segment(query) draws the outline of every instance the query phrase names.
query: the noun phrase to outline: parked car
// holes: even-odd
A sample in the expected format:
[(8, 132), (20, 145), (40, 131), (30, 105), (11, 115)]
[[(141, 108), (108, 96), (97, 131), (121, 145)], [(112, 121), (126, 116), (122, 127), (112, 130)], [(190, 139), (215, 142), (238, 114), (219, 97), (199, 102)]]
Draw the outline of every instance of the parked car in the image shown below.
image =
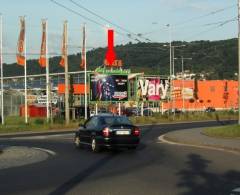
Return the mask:
[(126, 108), (124, 112), (125, 115), (128, 116), (136, 116), (137, 112), (138, 109), (134, 107), (135, 108)]
[(207, 107), (205, 110), (205, 112), (215, 112), (217, 110), (213, 107)]
[(165, 113), (166, 114), (170, 113), (171, 114), (175, 113), (176, 114), (180, 114), (183, 112), (181, 110), (174, 108), (176, 109), (171, 109), (165, 110), (164, 114)]
[(111, 114), (105, 114), (95, 115), (87, 120), (83, 126), (82, 124), (75, 134), (75, 144), (78, 148), (84, 145), (90, 145), (93, 152), (99, 152), (103, 148), (121, 148), (136, 149), (139, 143), (140, 139), (140, 129), (132, 124), (128, 117), (124, 116), (118, 116)]
[[(128, 113), (125, 115), (130, 116), (141, 116), (141, 108), (133, 108), (127, 111), (129, 112), (125, 112)], [(152, 116), (153, 115), (153, 111), (149, 108), (143, 108), (143, 116)]]
[[(153, 111), (149, 108), (145, 108), (144, 110), (143, 108), (143, 116), (152, 116), (153, 115)], [(141, 114), (141, 109), (140, 111), (140, 116)]]

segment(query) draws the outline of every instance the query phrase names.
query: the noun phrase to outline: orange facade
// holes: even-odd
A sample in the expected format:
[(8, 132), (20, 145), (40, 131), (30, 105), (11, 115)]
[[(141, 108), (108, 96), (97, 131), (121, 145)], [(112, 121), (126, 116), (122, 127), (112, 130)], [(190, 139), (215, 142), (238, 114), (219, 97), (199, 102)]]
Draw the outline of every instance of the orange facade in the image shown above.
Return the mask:
[[(78, 94), (81, 95), (79, 94), (83, 94), (85, 93), (85, 89), (84, 84), (73, 84), (73, 92), (74, 94)], [(65, 84), (58, 84), (58, 93), (60, 94), (64, 94), (65, 92)], [(87, 93), (89, 93), (89, 88), (87, 84)], [(70, 90), (70, 87), (69, 88)]]
[(219, 80), (205, 81), (199, 81), (195, 82), (192, 80), (185, 80), (187, 81), (179, 80), (173, 80), (173, 90), (172, 95), (173, 99), (172, 103), (163, 103), (163, 109), (176, 108), (180, 109), (193, 110), (202, 110), (208, 107), (213, 107), (217, 109), (227, 109), (234, 108), (238, 107), (238, 82), (236, 81)]
[[(203, 110), (209, 107), (213, 107), (217, 109), (229, 109), (238, 107), (238, 81), (229, 80), (209, 80), (199, 81), (195, 82), (194, 80), (173, 80), (172, 98), (172, 102), (163, 102), (162, 107), (165, 111), (165, 109), (175, 108), (189, 110)], [(84, 94), (84, 84), (73, 84), (74, 94)], [(58, 84), (58, 94), (65, 94), (65, 84)], [(87, 93), (89, 93), (89, 86), (87, 86)]]

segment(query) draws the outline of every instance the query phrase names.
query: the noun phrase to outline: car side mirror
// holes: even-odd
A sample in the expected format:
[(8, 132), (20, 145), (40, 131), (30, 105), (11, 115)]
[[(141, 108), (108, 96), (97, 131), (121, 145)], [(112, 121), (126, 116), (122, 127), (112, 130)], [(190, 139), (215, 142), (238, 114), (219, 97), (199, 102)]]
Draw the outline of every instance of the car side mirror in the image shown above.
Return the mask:
[(80, 129), (85, 129), (85, 125), (81, 124), (78, 125)]

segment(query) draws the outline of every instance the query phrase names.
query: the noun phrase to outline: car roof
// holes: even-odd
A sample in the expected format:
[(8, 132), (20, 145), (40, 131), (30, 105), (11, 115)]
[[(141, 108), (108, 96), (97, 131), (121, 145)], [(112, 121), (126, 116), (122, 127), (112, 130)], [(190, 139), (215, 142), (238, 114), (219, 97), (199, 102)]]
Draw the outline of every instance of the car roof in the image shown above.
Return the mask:
[(94, 116), (99, 117), (110, 117), (123, 118), (127, 118), (127, 116), (123, 115), (118, 115), (111, 113), (101, 113)]
[(99, 113), (96, 115), (94, 116), (102, 116), (100, 117), (105, 116), (116, 116), (112, 113)]

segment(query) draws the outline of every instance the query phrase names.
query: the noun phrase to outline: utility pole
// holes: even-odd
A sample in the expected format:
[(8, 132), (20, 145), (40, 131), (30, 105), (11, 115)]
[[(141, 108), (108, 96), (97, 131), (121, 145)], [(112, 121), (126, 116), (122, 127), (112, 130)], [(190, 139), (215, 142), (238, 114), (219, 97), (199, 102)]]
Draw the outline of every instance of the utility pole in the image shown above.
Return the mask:
[(52, 125), (53, 123), (53, 117), (52, 102), (52, 82), (50, 76), (49, 78), (49, 86), (48, 84), (49, 90), (49, 96), (48, 94), (49, 98), (48, 96), (49, 100), (49, 104), (50, 102), (49, 106), (50, 104), (49, 109), (50, 121)]
[(50, 112), (51, 104), (50, 96), (51, 90), (50, 91), (49, 72), (49, 65), (48, 48), (48, 24), (46, 19), (44, 19), (42, 20), (43, 30), (43, 34), (45, 30), (45, 53), (46, 65), (45, 69), (46, 67), (46, 98), (47, 102), (46, 100), (47, 117), (47, 121), (49, 124), (50, 120), (50, 114), (51, 116)]
[(87, 64), (86, 49), (86, 24), (84, 24), (83, 31), (84, 41), (83, 39), (84, 43), (84, 97), (85, 113), (84, 111), (85, 115), (85, 120), (87, 120), (88, 116), (88, 100), (87, 96), (88, 98), (87, 93)]
[[(173, 53), (172, 57), (173, 61), (172, 59), (172, 64), (173, 68), (172, 66), (172, 70), (173, 80), (175, 77), (175, 64), (174, 60), (175, 56), (174, 58), (175, 52), (175, 48), (181, 47), (185, 47), (187, 45), (174, 45), (176, 46), (172, 46), (172, 55)], [(176, 108), (175, 107), (175, 96), (172, 97), (172, 98), (174, 115), (175, 115)], [(173, 89), (172, 91), (174, 91)]]
[[(169, 69), (169, 73), (170, 79), (169, 77), (170, 81), (170, 96), (169, 96), (171, 111), (172, 109), (172, 32), (171, 25), (169, 24), (165, 25), (169, 28), (169, 47), (170, 57), (169, 61), (170, 61), (169, 67), (170, 71)], [(169, 110), (168, 114), (170, 114), (170, 109), (167, 110)], [(168, 45), (163, 45), (166, 46)]]
[(28, 107), (27, 92), (27, 57), (26, 53), (27, 55), (26, 48), (26, 31), (25, 20), (25, 16), (23, 17), (21, 17), (21, 24), (22, 22), (24, 23), (23, 27), (24, 31), (24, 57), (25, 55), (24, 62), (24, 86), (25, 102), (25, 108), (24, 106), (25, 110), (24, 108), (25, 114), (25, 122), (27, 125), (28, 121)]
[(67, 36), (68, 38), (67, 31), (67, 21), (64, 21), (64, 35), (65, 43), (64, 47), (65, 51), (64, 55), (64, 59), (65, 65), (64, 63), (65, 69), (65, 124), (68, 125), (70, 121), (70, 119), (69, 114), (70, 116), (69, 109), (69, 85), (68, 68), (68, 54), (67, 50), (68, 42)]
[[(181, 57), (181, 65), (182, 71), (181, 69), (182, 73), (182, 110), (184, 113), (185, 109), (185, 103), (184, 88), (184, 83), (185, 79), (184, 74), (184, 60), (192, 60), (192, 58), (184, 58), (182, 55)], [(173, 58), (176, 59), (180, 59), (178, 58)]]
[(238, 0), (238, 125), (240, 125), (240, 0)]

